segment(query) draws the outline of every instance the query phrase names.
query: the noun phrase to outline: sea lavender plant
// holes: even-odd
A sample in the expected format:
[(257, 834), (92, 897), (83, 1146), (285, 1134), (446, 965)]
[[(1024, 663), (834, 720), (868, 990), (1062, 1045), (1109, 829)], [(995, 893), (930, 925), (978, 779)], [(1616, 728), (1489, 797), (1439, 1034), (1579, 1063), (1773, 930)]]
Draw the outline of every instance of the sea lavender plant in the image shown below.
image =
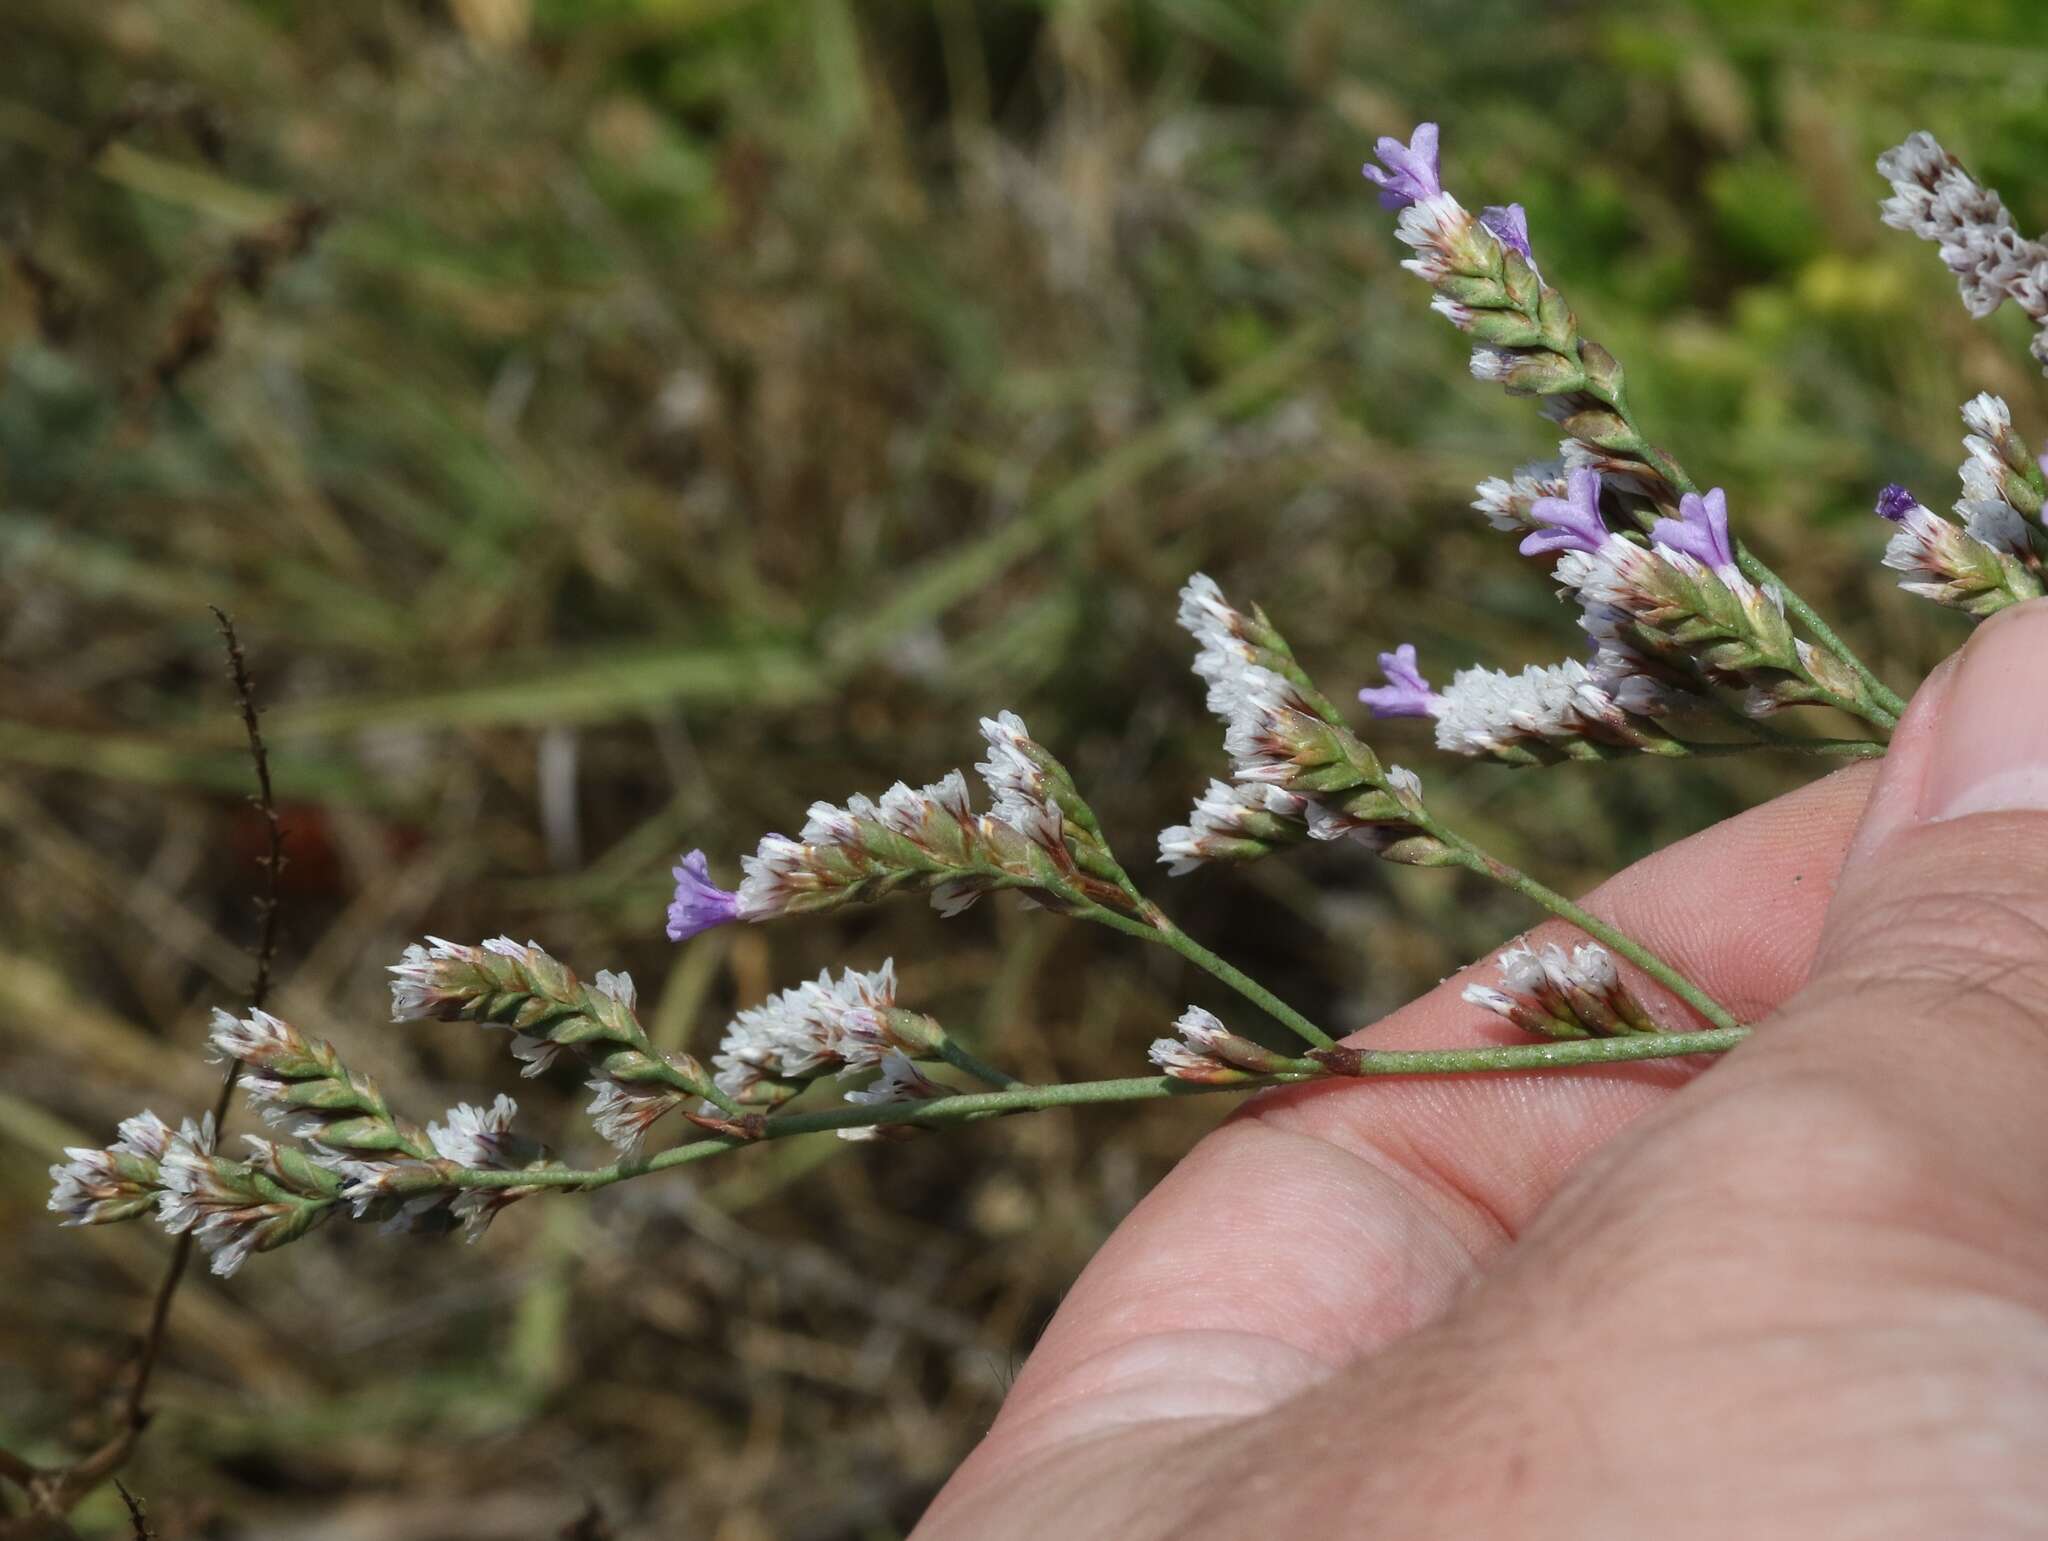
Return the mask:
[[(1510, 889), (1579, 931), (1583, 941), (1506, 947), (1462, 999), (1523, 1040), (1436, 1051), (1350, 1047), (1184, 931), (1140, 888), (1066, 766), (1008, 710), (981, 721), (988, 810), (979, 812), (964, 773), (811, 806), (794, 835), (762, 834), (727, 890), (700, 849), (678, 863), (666, 934), (677, 944), (721, 925), (776, 923), (918, 893), (945, 917), (1009, 890), (1052, 918), (1097, 924), (1180, 955), (1300, 1041), (1285, 1053), (1194, 1005), (1150, 1048), (1151, 1075), (1035, 1085), (983, 1060), (937, 1019), (902, 1002), (892, 962), (827, 972), (738, 1012), (709, 1057), (657, 1050), (640, 1024), (632, 979), (601, 970), (587, 983), (536, 943), (424, 941), (391, 968), (393, 1020), (498, 1026), (527, 1076), (567, 1058), (588, 1071), (590, 1123), (617, 1159), (589, 1166), (560, 1159), (514, 1131), (512, 1099), (457, 1107), (424, 1128), (402, 1117), (327, 1044), (262, 1011), (215, 1015), (213, 1048), (245, 1066), (244, 1093), (284, 1139), (246, 1137), (247, 1157), (222, 1155), (211, 1117), (172, 1126), (148, 1111), (122, 1122), (111, 1146), (66, 1151), (49, 1202), (72, 1225), (154, 1217), (197, 1236), (222, 1274), (337, 1217), (415, 1231), (480, 1230), (503, 1205), (546, 1190), (590, 1190), (792, 1135), (831, 1130), (848, 1139), (897, 1139), (1007, 1113), (1356, 1077), (1508, 1071), (1724, 1052), (1753, 1031), (1667, 960), (1477, 844), (1410, 771), (1388, 762), (1313, 680), (1268, 614), (1198, 572), (1178, 597), (1227, 767), (1155, 843), (1171, 879), (1321, 841), (1408, 866), (1462, 869)], [(1591, 339), (1543, 270), (1525, 209), (1513, 202), (1470, 213), (1445, 186), (1434, 123), (1382, 141), (1366, 171), (1438, 313), (1470, 338), (1472, 376), (1530, 398), (1564, 432), (1558, 459), (1481, 482), (1474, 507), (1526, 557), (1542, 560), (1590, 643), (1590, 655), (1508, 671), (1470, 663), (1437, 689), (1407, 641), (1378, 654), (1383, 682), (1356, 689), (1368, 719), (1430, 718), (1439, 750), (1527, 767), (1645, 754), (1668, 758), (1760, 752), (1879, 757), (1903, 702), (1753, 550), (1723, 488), (1702, 486), (1651, 438), (1629, 402), (1621, 363)], [(1876, 514), (1895, 528), (1883, 556), (1909, 591), (1979, 618), (2048, 589), (2048, 457), (2037, 458), (2004, 402), (1987, 394), (1966, 403), (1961, 495), (1946, 518), (1895, 484), (1876, 495)], [(2033, 350), (2048, 367), (2048, 247), (2020, 235), (2003, 203), (1923, 133), (1879, 159), (1893, 189), (1884, 220), (1936, 242), (1976, 314), (2011, 299), (2041, 328)], [(1785, 714), (1818, 707), (1855, 726), (1850, 737), (1781, 728)], [(657, 1127), (689, 1132), (649, 1155)]]

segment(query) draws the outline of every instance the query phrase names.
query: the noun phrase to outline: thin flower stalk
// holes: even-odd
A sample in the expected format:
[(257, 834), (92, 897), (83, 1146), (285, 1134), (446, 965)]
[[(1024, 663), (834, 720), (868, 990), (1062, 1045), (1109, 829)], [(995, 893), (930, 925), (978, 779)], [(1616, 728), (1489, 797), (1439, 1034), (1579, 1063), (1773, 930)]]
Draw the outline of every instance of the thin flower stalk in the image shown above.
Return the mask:
[[(1233, 1081), (1194, 1079), (1169, 1074), (968, 1092), (947, 1090), (912, 1066), (835, 1109), (767, 1116), (744, 1133), (722, 1131), (656, 1153), (590, 1169), (549, 1162), (532, 1166), (406, 1162), (386, 1162), (373, 1182), (336, 1171), (290, 1148), (251, 1136), (253, 1159), (239, 1162), (172, 1145), (178, 1175), (167, 1183), (170, 1224), (195, 1229), (214, 1257), (215, 1272), (232, 1273), (248, 1256), (294, 1241), (337, 1214), (383, 1205), (406, 1211), (490, 1213), (515, 1198), (550, 1190), (593, 1190), (767, 1141), (830, 1131), (879, 1138), (898, 1128), (938, 1129), (1008, 1114), (1063, 1107), (1125, 1103), (1295, 1083), (1327, 1077), (1366, 1078), (1531, 1071), (1725, 1052), (1749, 1036), (1749, 1028), (1732, 1027), (1692, 1033), (1635, 1033), (1622, 1036), (1450, 1050), (1381, 1050), (1331, 1045), (1297, 1060), (1275, 1055), (1264, 1062), (1286, 1068)], [(910, 1096), (928, 1086), (936, 1096)]]
[(1583, 931), (1663, 985), (1716, 1029), (1732, 1029), (1739, 1026), (1730, 1011), (1658, 955), (1579, 905), (1515, 867), (1491, 855), (1432, 821), (1432, 832), (1454, 853), (1456, 863), (1523, 896)]
[[(929, 1101), (856, 1106), (770, 1117), (750, 1139), (727, 1135), (702, 1138), (638, 1161), (591, 1169), (549, 1168), (526, 1177), (534, 1188), (592, 1189), (715, 1157), (757, 1142), (880, 1124), (913, 1124), (925, 1130), (965, 1124), (994, 1116), (1061, 1107), (1131, 1103), (1300, 1083), (1329, 1076), (1362, 1079), (1550, 1070), (1727, 1052), (1751, 1036), (1752, 1028), (1735, 1026), (1690, 1033), (1666, 1033), (1443, 1050), (1383, 1050), (1337, 1045), (1312, 1050), (1298, 1062), (1304, 1068), (1234, 1083), (1199, 1082), (1165, 1075), (1076, 1082), (949, 1095)], [(456, 1176), (460, 1186), (485, 1188), (508, 1185), (514, 1180), (505, 1174), (481, 1172)]]

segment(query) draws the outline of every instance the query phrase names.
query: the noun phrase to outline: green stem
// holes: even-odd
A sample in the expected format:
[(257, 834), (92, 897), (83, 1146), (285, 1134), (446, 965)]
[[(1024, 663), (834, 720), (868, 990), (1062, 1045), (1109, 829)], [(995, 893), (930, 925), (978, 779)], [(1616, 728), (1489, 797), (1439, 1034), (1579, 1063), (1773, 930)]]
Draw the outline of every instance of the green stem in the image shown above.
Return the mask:
[(1475, 1049), (1378, 1051), (1367, 1048), (1341, 1048), (1326, 1058), (1334, 1074), (1347, 1078), (1428, 1074), (1451, 1074), (1560, 1068), (1727, 1051), (1748, 1037), (1753, 1029), (1741, 1025), (1683, 1034), (1635, 1033), (1624, 1036), (1509, 1045)]
[(1011, 1088), (1021, 1084), (1017, 1078), (983, 1060), (948, 1035), (939, 1042), (936, 1051), (945, 1062), (990, 1085), (999, 1088)]
[(1813, 757), (1849, 759), (1872, 759), (1885, 757), (1887, 746), (1872, 740), (1808, 739), (1774, 733), (1755, 742), (1700, 742), (1679, 741), (1692, 757), (1725, 757), (1745, 753), (1778, 752), (1798, 753)]
[(1425, 815), (1416, 819), (1419, 826), (1450, 848), (1458, 864), (1509, 888), (1568, 921), (1632, 963), (1684, 1001), (1715, 1027), (1728, 1031), (1739, 1027), (1731, 1013), (1663, 959), (1577, 904), (1518, 869), (1486, 853)]
[(1136, 937), (1169, 947), (1184, 958), (1215, 977), (1315, 1047), (1327, 1047), (1336, 1042), (1329, 1034), (1248, 976), (1180, 930), (1156, 906), (1146, 902), (1145, 912), (1151, 922), (1132, 919), (1100, 905), (1081, 912), (1085, 917)]
[(1319, 1066), (1227, 1085), (1195, 1083), (1162, 1076), (1112, 1079), (964, 1094), (911, 1103), (833, 1109), (768, 1119), (755, 1140), (715, 1136), (668, 1149), (647, 1159), (592, 1169), (546, 1168), (520, 1171), (462, 1170), (435, 1180), (465, 1188), (593, 1188), (691, 1163), (766, 1140), (854, 1128), (900, 1124), (942, 1128), (1002, 1114), (1059, 1107), (1169, 1099), (1317, 1080), (1540, 1070), (1724, 1052), (1750, 1036), (1749, 1028), (1735, 1026), (1690, 1034), (1634, 1034), (1621, 1037), (1448, 1050), (1338, 1051), (1344, 1066), (1336, 1076)]

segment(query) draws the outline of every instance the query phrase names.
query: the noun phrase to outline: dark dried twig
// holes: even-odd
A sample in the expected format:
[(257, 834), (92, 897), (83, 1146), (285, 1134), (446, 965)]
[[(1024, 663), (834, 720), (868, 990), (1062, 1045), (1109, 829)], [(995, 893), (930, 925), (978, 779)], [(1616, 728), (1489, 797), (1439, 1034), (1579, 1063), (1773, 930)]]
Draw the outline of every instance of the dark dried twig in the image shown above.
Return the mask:
[(156, 1534), (148, 1519), (146, 1509), (142, 1502), (119, 1478), (114, 1478), (114, 1485), (129, 1513), (133, 1541), (156, 1541)]
[[(20, 1522), (0, 1523), (0, 1541), (27, 1541), (31, 1537), (67, 1533), (49, 1527), (127, 1461), (151, 1416), (144, 1403), (167, 1330), (171, 1306), (188, 1266), (195, 1238), (190, 1231), (180, 1235), (156, 1293), (116, 1433), (70, 1467), (44, 1470), (0, 1449), (0, 1474), (27, 1493), (31, 1514)], [(232, 619), (219, 607), (211, 607), (225, 646), (229, 676), (246, 735), (258, 787), (250, 799), (265, 819), (268, 834), (262, 887), (255, 904), (260, 923), (248, 1002), (258, 1009), (267, 1001), (278, 940), (279, 919), (278, 880), (284, 864), (282, 825), (277, 810), (266, 744), (262, 736), (254, 686)], [(213, 1110), (215, 1128), (223, 1126), (242, 1065), (232, 1060), (226, 1067)], [(151, 1535), (138, 1503), (122, 1488), (139, 1536)]]
[(63, 278), (39, 259), (22, 238), (10, 238), (7, 243), (8, 268), (29, 296), (39, 335), (54, 348), (68, 341), (75, 331), (81, 313), (77, 298)]
[(226, 133), (218, 113), (208, 102), (189, 90), (142, 85), (131, 90), (120, 107), (106, 117), (87, 135), (80, 148), (79, 159), (89, 165), (115, 141), (129, 136), (138, 129), (156, 123), (166, 123), (183, 132), (208, 164), (220, 166), (226, 152)]
[(184, 374), (214, 351), (220, 338), (222, 297), (231, 284), (259, 298), (278, 269), (306, 253), (330, 217), (325, 207), (308, 199), (295, 200), (279, 219), (236, 238), (223, 259), (202, 273), (176, 312), (164, 342), (149, 365), (141, 400), (175, 387)]
[(561, 1541), (612, 1541), (613, 1533), (600, 1506), (595, 1498), (586, 1498), (584, 1509), (557, 1532)]
[[(259, 790), (251, 798), (267, 824), (267, 850), (259, 862), (264, 872), (262, 891), (256, 902), (259, 925), (254, 972), (248, 998), (251, 1008), (261, 1008), (267, 1001), (278, 936), (278, 881), (284, 861), (282, 827), (276, 807), (267, 750), (261, 732), (253, 684), (232, 619), (219, 607), (211, 607), (226, 648), (228, 672), (244, 727)], [(124, 1425), (137, 1434), (149, 1419), (143, 1403), (165, 1333), (170, 1306), (190, 1258), (194, 1236), (188, 1231), (180, 1236), (154, 1302), (137, 1369), (124, 1409)], [(242, 1062), (231, 1060), (225, 1068), (213, 1111), (215, 1128), (223, 1127)]]

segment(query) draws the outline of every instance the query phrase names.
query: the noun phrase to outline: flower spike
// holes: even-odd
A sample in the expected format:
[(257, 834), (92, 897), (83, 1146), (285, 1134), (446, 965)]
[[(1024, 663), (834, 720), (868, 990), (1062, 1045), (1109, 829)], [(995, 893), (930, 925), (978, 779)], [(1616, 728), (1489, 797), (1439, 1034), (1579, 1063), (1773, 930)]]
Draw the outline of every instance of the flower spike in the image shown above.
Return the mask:
[(1955, 275), (1963, 302), (1973, 316), (1988, 316), (2007, 300), (2013, 301), (2038, 329), (2030, 350), (2048, 371), (2048, 245), (2022, 236), (1998, 194), (1977, 181), (1932, 135), (1922, 130), (1878, 158), (1877, 169), (1892, 185), (1893, 196), (1881, 204), (1884, 223), (1936, 244), (1942, 260)]

